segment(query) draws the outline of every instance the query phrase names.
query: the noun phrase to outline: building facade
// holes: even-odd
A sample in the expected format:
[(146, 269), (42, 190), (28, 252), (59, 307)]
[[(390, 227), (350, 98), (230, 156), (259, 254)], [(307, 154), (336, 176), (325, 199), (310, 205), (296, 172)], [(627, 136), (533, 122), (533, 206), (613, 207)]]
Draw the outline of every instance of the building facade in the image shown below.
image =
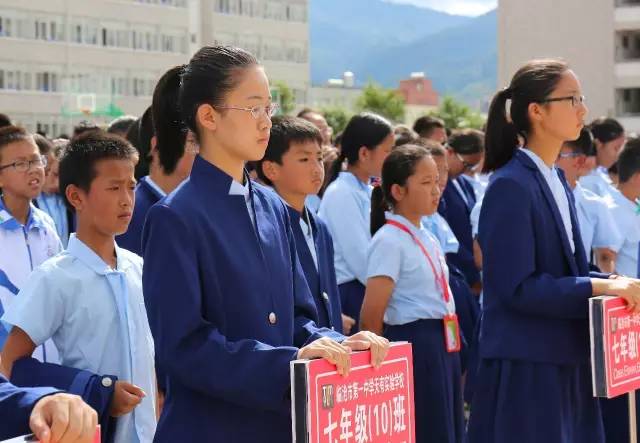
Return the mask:
[(294, 90), (299, 101), (305, 99), (309, 81), (307, 0), (28, 0), (0, 0), (0, 110), (31, 131), (39, 130), (53, 136), (69, 132), (80, 120), (89, 119), (105, 124), (120, 113), (139, 116), (150, 105), (152, 92), (159, 77), (170, 67), (187, 62), (192, 54), (203, 44), (231, 44), (242, 47), (254, 53), (262, 60), (272, 81), (284, 81)]
[(600, 0), (596, 1), (572, 0), (557, 1), (553, 0), (499, 0), (498, 13), (498, 81), (500, 87), (506, 86), (518, 67), (530, 59), (541, 57), (560, 57), (568, 61), (580, 79), (590, 112), (589, 120), (601, 116), (612, 116), (618, 118), (628, 131), (640, 131), (640, 0)]

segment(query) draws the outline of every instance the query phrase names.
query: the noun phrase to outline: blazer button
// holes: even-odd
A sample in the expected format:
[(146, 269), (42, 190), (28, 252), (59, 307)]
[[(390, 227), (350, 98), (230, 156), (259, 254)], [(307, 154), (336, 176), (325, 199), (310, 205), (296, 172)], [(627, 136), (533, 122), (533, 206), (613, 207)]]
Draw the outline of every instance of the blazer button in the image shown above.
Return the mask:
[(103, 387), (107, 388), (111, 387), (113, 383), (112, 379), (108, 377), (104, 377), (103, 379), (102, 377), (101, 383), (103, 386)]
[(277, 319), (276, 314), (274, 312), (270, 312), (272, 313), (269, 313), (268, 320), (270, 324), (274, 325), (276, 323)]
[(322, 295), (323, 299), (328, 302), (329, 301), (329, 297), (327, 293), (325, 292), (323, 292)]

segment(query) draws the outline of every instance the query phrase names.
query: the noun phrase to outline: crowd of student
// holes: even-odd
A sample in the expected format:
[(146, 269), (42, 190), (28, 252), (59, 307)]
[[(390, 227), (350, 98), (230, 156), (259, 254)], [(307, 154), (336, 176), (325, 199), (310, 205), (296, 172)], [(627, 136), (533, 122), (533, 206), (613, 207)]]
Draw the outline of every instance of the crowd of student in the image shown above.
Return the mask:
[(358, 113), (336, 137), (320, 112), (305, 108), (297, 117), (276, 115), (264, 69), (249, 52), (229, 47), (204, 47), (185, 65), (172, 68), (158, 81), (150, 108), (139, 118), (119, 118), (106, 131), (88, 123), (78, 126), (72, 136), (51, 140), (0, 121), (0, 350), (0, 439), (28, 431), (29, 416), (33, 431), (53, 433), (53, 441), (84, 441), (97, 421), (105, 442), (196, 441), (291, 442), (289, 362), (299, 358), (326, 358), (345, 376), (350, 370), (349, 352), (370, 349), (375, 367), (384, 359), (391, 341), (410, 341), (413, 347), (416, 441), (433, 443), (582, 442), (628, 441), (627, 405), (624, 399), (600, 401), (592, 396), (589, 360), (588, 298), (602, 294), (622, 296), (633, 310), (640, 310), (640, 138), (629, 136), (614, 118), (598, 118), (585, 126), (587, 110), (577, 76), (560, 60), (536, 60), (524, 65), (492, 101), (485, 132), (472, 129), (449, 130), (437, 117), (420, 117), (410, 129), (372, 113)]

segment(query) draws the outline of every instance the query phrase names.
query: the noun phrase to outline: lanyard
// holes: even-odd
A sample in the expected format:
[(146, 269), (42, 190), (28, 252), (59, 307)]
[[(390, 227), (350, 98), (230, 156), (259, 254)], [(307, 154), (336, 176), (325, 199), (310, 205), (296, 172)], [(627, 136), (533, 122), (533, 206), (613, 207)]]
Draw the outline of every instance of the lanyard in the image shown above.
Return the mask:
[(413, 240), (419, 247), (423, 254), (426, 258), (434, 274), (434, 276), (439, 283), (442, 289), (442, 293), (445, 303), (449, 303), (450, 297), (449, 288), (445, 274), (444, 267), (441, 261), (441, 273), (437, 272), (435, 265), (430, 255), (425, 247), (422, 243), (411, 231), (408, 227), (401, 223), (393, 220), (387, 220), (387, 224), (391, 225), (409, 234)]

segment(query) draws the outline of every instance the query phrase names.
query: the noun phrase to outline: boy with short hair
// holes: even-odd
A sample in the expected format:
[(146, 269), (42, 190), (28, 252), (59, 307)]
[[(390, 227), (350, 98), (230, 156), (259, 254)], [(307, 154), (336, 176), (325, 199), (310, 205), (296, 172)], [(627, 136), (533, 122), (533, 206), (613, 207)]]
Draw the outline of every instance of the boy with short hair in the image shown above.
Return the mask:
[[(156, 424), (155, 403), (156, 391), (153, 344), (142, 294), (142, 258), (115, 245), (115, 235), (126, 231), (133, 211), (135, 182), (134, 175), (137, 153), (129, 143), (120, 137), (102, 132), (89, 132), (71, 140), (60, 161), (60, 190), (68, 204), (77, 214), (77, 233), (71, 236), (67, 250), (45, 263), (33, 273), (17, 300), (4, 315), (3, 320), (14, 326), (2, 354), (3, 372), (19, 385), (50, 385), (81, 395), (98, 412), (104, 433), (116, 443), (147, 442), (153, 440)], [(29, 357), (34, 347), (49, 338), (53, 339), (60, 352), (61, 366), (35, 364)], [(114, 430), (111, 417), (117, 417)]]
[(274, 189), (285, 203), (290, 215), (296, 249), (310, 290), (318, 310), (318, 326), (332, 328), (347, 335), (355, 322), (350, 317), (342, 316), (334, 264), (333, 240), (325, 224), (305, 204), (306, 196), (317, 194), (324, 181), (324, 171), (322, 153), (322, 136), (319, 130), (311, 123), (301, 118), (284, 116), (272, 118), (272, 125), (270, 138), (264, 157), (257, 165), (257, 172), (261, 181)]
[[(35, 207), (32, 202), (41, 192), (45, 179), (46, 158), (41, 155), (32, 135), (28, 133), (22, 128), (14, 126), (0, 127), (0, 307), (0, 316), (17, 298), (19, 290), (24, 286), (33, 269), (49, 258), (58, 253), (62, 248), (54, 223), (50, 216)], [(37, 350), (34, 356), (44, 361), (57, 362), (57, 352), (52, 343), (48, 342)], [(0, 323), (0, 351), (6, 341), (10, 328), (6, 323)]]

